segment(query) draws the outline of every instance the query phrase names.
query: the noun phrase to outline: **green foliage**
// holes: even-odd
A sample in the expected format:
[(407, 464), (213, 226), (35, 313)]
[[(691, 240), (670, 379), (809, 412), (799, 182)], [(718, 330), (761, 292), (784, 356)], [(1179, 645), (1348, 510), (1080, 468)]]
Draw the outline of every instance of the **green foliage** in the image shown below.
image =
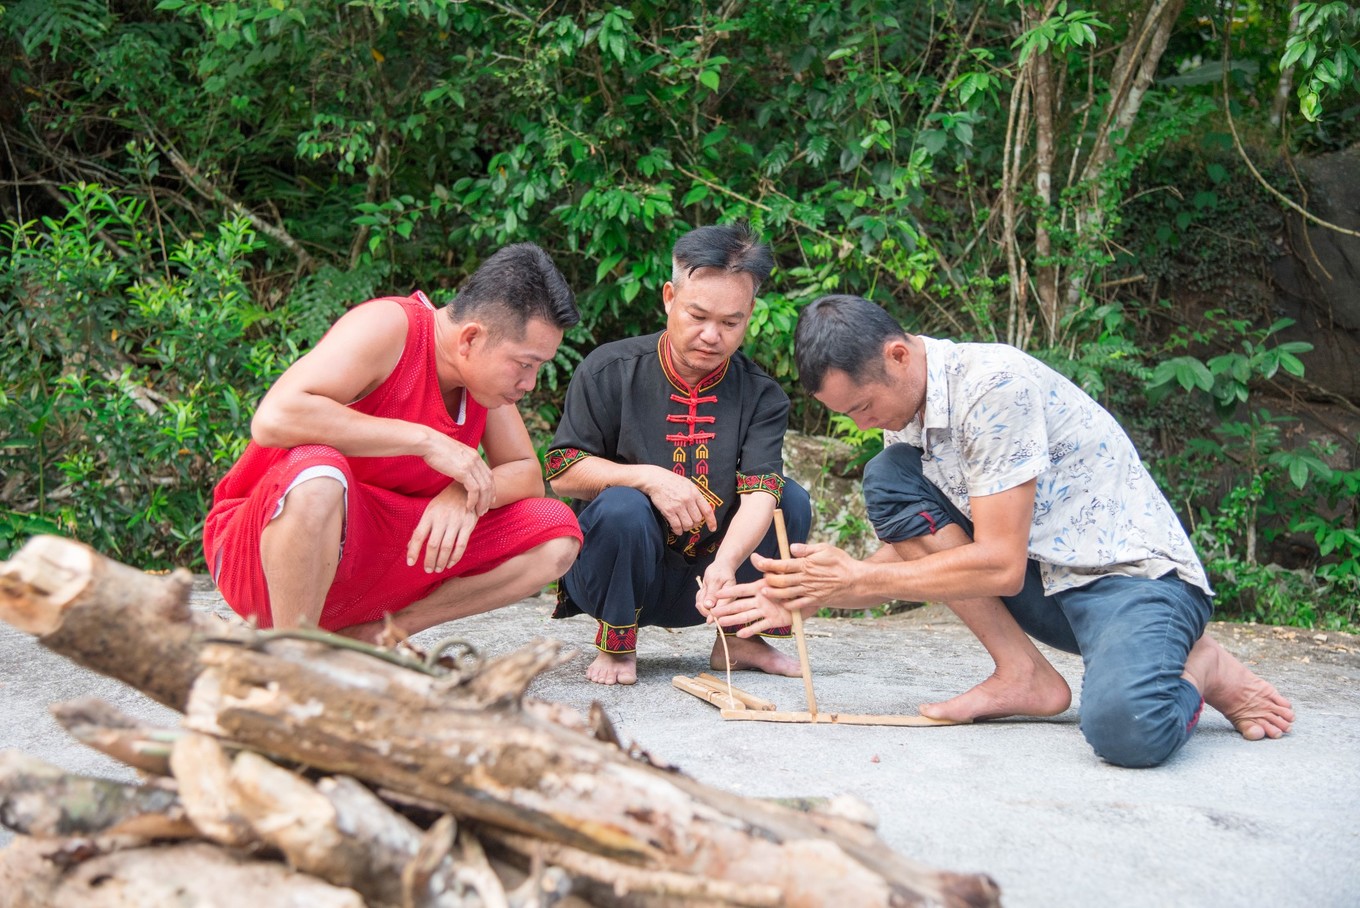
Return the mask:
[(142, 201), (117, 197), (95, 186), (73, 185), (66, 215), (3, 228), (10, 266), (0, 278), (0, 316), (12, 329), (11, 340), (0, 352), (0, 386), (12, 388), (0, 413), (0, 472), (23, 483), (0, 523), (0, 548), (7, 549), (31, 532), (56, 530), (87, 542), (116, 557), (155, 567), (197, 561), (198, 536), (214, 482), (243, 448), (253, 405), (299, 343), (314, 340), (291, 331), (265, 336), (276, 324), (250, 297), (241, 275), (245, 258), (261, 245), (245, 221), (227, 221), (210, 234), (188, 237), (165, 249), (147, 232)]
[(1300, 3), (1297, 8), (1298, 28), (1289, 37), (1279, 64), (1281, 70), (1297, 65), (1301, 72), (1297, 90), (1300, 112), (1309, 122), (1318, 120), (1322, 111), (1324, 97), (1360, 88), (1360, 10), (1349, 3), (1338, 1), (1329, 3)]
[[(1227, 318), (1221, 310), (1212, 310), (1205, 314), (1216, 330), (1237, 336), (1240, 348), (1211, 358), (1206, 363), (1193, 356), (1182, 356), (1163, 361), (1154, 369), (1148, 383), (1149, 396), (1154, 404), (1162, 400), (1175, 384), (1187, 391), (1198, 390), (1209, 393), (1221, 415), (1231, 415), (1239, 405), (1247, 402), (1252, 381), (1272, 379), (1280, 370), (1300, 378), (1304, 373), (1304, 366), (1298, 356), (1312, 349), (1311, 343), (1296, 341), (1266, 345), (1271, 336), (1293, 324), (1293, 319), (1280, 319), (1265, 329), (1253, 330), (1247, 320)], [(1172, 346), (1208, 339), (1203, 332), (1182, 332), (1173, 337)]]

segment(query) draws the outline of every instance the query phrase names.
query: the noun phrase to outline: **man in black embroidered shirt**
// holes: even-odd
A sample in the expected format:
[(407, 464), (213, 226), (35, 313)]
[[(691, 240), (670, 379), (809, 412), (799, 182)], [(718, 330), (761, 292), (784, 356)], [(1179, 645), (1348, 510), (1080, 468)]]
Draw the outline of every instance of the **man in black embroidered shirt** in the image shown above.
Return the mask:
[[(771, 251), (745, 226), (702, 226), (680, 238), (674, 247), (672, 279), (663, 286), (666, 330), (605, 345), (591, 352), (573, 373), (561, 421), (546, 459), (547, 476), (555, 493), (572, 498), (585, 539), (578, 559), (559, 584), (557, 619), (585, 612), (600, 621), (595, 643), (600, 652), (586, 674), (601, 684), (631, 684), (635, 681), (638, 626), (684, 627), (705, 623), (697, 604), (711, 607), (718, 589), (760, 577), (748, 561), (752, 552), (778, 552), (771, 518), (776, 505), (783, 509), (791, 543), (806, 540), (812, 516), (807, 492), (782, 474), (782, 446), (790, 402), (777, 383), (740, 352), (759, 287), (774, 266)], [(758, 637), (726, 637), (733, 667), (796, 677), (800, 664)], [(723, 642), (715, 639), (710, 665), (725, 669)], [(784, 627), (766, 632), (770, 636), (788, 636)]]

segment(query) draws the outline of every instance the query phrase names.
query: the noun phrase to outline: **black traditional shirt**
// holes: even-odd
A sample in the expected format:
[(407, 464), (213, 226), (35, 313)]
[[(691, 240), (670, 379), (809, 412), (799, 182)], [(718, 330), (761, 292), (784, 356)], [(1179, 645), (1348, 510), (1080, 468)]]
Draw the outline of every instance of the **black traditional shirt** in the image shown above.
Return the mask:
[[(782, 447), (790, 401), (779, 385), (740, 351), (693, 387), (675, 372), (665, 332), (610, 343), (593, 350), (575, 370), (567, 392), (564, 411), (545, 461), (549, 481), (586, 457), (599, 456), (616, 463), (664, 466), (698, 484), (714, 509), (719, 530), (711, 534), (704, 525), (677, 538), (668, 532), (668, 545), (690, 557), (715, 551), (734, 511), (736, 496), (759, 491), (780, 498), (784, 482), (782, 474)], [(575, 501), (578, 512), (585, 502)]]

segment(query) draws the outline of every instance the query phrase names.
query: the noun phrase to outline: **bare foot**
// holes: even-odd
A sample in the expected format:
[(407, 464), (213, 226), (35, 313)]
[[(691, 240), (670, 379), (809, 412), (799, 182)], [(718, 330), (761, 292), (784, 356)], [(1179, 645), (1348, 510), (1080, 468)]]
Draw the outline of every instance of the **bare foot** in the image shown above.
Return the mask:
[[(732, 656), (732, 672), (746, 671), (763, 672), (768, 675), (782, 675), (787, 678), (797, 678), (803, 674), (803, 670), (794, 657), (785, 655), (759, 637), (740, 637), (728, 636), (727, 649)], [(713, 653), (708, 658), (709, 667), (716, 671), (727, 671), (727, 664), (723, 659), (723, 641), (716, 638), (713, 642)]]
[(586, 672), (587, 679), (596, 683), (608, 685), (633, 685), (637, 679), (637, 662), (635, 653), (619, 654), (612, 654), (601, 651)]
[(1009, 670), (1004, 673), (998, 668), (990, 677), (964, 693), (944, 702), (920, 704), (919, 711), (922, 716), (962, 723), (1014, 716), (1029, 716), (1048, 717), (1062, 712), (1070, 706), (1071, 694), (1066, 680), (1038, 653), (1039, 662), (1025, 661), (1023, 670)]
[(1208, 704), (1226, 716), (1245, 739), (1280, 738), (1290, 730), (1295, 717), (1291, 704), (1270, 684), (1252, 672), (1206, 633), (1195, 644), (1188, 656), (1183, 674), (1200, 692)]

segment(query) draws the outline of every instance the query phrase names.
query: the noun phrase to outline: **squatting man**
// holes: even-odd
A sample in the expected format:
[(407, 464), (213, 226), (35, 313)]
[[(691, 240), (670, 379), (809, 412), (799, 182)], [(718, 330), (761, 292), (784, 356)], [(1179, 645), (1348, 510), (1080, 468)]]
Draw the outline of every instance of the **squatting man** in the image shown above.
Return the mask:
[(1030, 639), (1083, 656), (1080, 728), (1098, 756), (1113, 764), (1142, 768), (1164, 763), (1191, 737), (1204, 702), (1224, 714), (1245, 739), (1280, 738), (1295, 720), (1290, 702), (1205, 634), (1212, 593), (1203, 568), (1177, 518), (1115, 419), (1075, 385), (1032, 357), (1006, 345), (957, 343), (907, 334), (882, 308), (857, 296), (822, 296), (801, 313), (794, 337), (801, 384), (815, 399), (864, 428), (885, 428), (885, 449), (866, 466), (863, 487), (869, 517), (884, 547), (863, 562), (828, 544), (794, 545), (788, 561), (752, 556), (764, 578), (720, 590), (710, 614), (721, 626), (742, 626), (742, 636), (790, 623), (790, 611), (821, 607), (860, 608), (889, 599), (947, 602), (996, 662), (994, 674), (972, 689), (947, 701), (921, 705), (924, 716), (965, 722), (1009, 716), (1052, 716), (1069, 708), (1070, 688)]

